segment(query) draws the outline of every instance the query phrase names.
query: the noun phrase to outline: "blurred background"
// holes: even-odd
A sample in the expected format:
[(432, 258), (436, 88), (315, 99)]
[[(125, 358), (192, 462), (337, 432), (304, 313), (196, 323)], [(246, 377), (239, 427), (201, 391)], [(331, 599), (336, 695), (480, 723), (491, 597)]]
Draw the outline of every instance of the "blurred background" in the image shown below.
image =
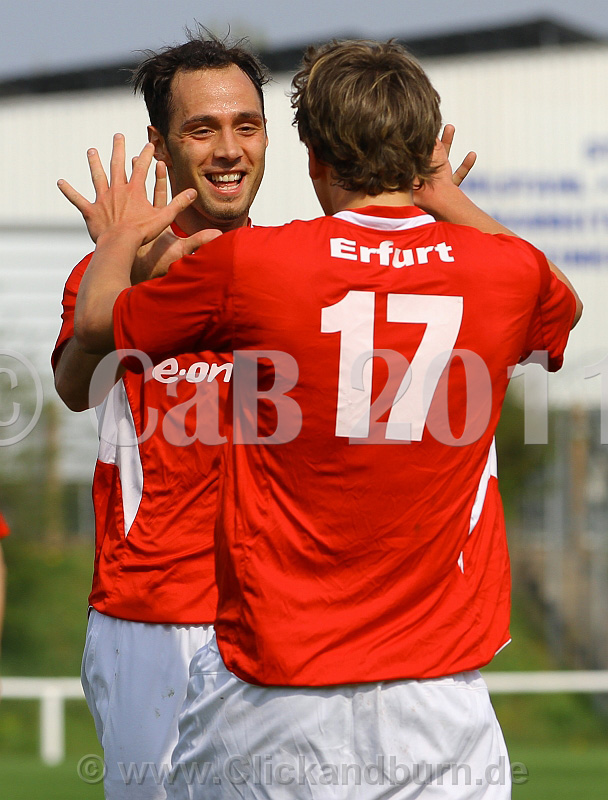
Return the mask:
[[(95, 5), (66, 0), (52, 4), (25, 0), (5, 8), (0, 49), (0, 140), (3, 153), (0, 183), (0, 505), (13, 533), (2, 542), (8, 567), (8, 598), (2, 655), (3, 676), (77, 677), (86, 621), (86, 604), (92, 568), (93, 526), (90, 487), (96, 452), (94, 413), (72, 414), (54, 394), (49, 359), (59, 328), (63, 285), (73, 266), (92, 248), (80, 217), (55, 188), (60, 176), (88, 194), (87, 147), (96, 146), (107, 164), (114, 131), (126, 134), (129, 156), (138, 153), (146, 140), (147, 117), (143, 103), (128, 88), (129, 71), (147, 49), (183, 41), (185, 26), (201, 22), (219, 35), (247, 36), (275, 77), (265, 93), (270, 143), (266, 175), (251, 215), (255, 224), (276, 224), (320, 214), (307, 174), (305, 152), (292, 125), (287, 91), (305, 45), (335, 37), (399, 38), (420, 59), (441, 96), (444, 121), (456, 124), (455, 165), (472, 148), (479, 160), (463, 187), (479, 205), (540, 248), (566, 272), (585, 302), (584, 316), (571, 337), (563, 372), (546, 377), (539, 366), (527, 366), (513, 379), (498, 438), (499, 466), (513, 560), (514, 611), (513, 642), (493, 663), (496, 670), (608, 670), (608, 406), (608, 102), (608, 17), (603, 0), (555, 1), (513, 0), (503, 6), (479, 0), (404, 2), (393, 0), (365, 1), (223, 2), (109, 0)], [(608, 780), (608, 707), (607, 694), (496, 694), (495, 702), (514, 760), (524, 763), (529, 777), (514, 789), (514, 798), (604, 797)], [(39, 701), (5, 698), (0, 705), (0, 798), (102, 798), (101, 786), (80, 781), (75, 767), (82, 756), (100, 751), (83, 701), (67, 701), (66, 760), (51, 768), (39, 761)]]

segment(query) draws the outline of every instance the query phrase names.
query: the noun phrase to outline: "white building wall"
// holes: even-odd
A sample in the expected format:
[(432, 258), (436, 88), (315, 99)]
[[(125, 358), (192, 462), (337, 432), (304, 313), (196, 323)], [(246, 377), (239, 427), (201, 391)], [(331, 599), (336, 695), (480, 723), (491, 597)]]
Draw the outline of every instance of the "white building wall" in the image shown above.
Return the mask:
[[(57, 179), (63, 177), (87, 196), (92, 196), (86, 153), (91, 146), (98, 149), (105, 164), (109, 164), (113, 133), (122, 132), (126, 137), (128, 157), (136, 155), (147, 141), (147, 114), (143, 101), (125, 88), (72, 93), (27, 96), (0, 100), (0, 137), (7, 147), (3, 161), (2, 190), (0, 194), (0, 228), (15, 226), (65, 225), (77, 228), (82, 226), (80, 215), (62, 196), (56, 186)], [(268, 152), (266, 180), (259, 193), (252, 214), (258, 224), (280, 224), (296, 216), (314, 217), (319, 211), (307, 174), (305, 150), (291, 125), (292, 113), (286, 94), (290, 79), (280, 79), (266, 87), (266, 111), (271, 145)]]
[(604, 311), (608, 292), (608, 104), (604, 101), (608, 80), (608, 47), (594, 45), (579, 47), (434, 60), (425, 65), (442, 98), (443, 120), (456, 124), (455, 162), (470, 149), (478, 151), (478, 161), (465, 187), (478, 204), (541, 249), (569, 276), (585, 303), (585, 314), (570, 338), (564, 370), (550, 378), (550, 397), (559, 404), (578, 402), (597, 404), (600, 398), (600, 379), (585, 379), (585, 370), (608, 355), (608, 314)]
[[(442, 97), (443, 120), (457, 124), (454, 164), (470, 149), (478, 150), (479, 160), (465, 186), (480, 205), (547, 252), (568, 274), (586, 303), (583, 319), (573, 334), (563, 375), (550, 377), (550, 396), (555, 403), (599, 403), (599, 379), (584, 380), (584, 369), (608, 355), (608, 314), (604, 310), (608, 286), (608, 106), (604, 99), (608, 80), (608, 47), (594, 46), (430, 60), (424, 64)], [(0, 99), (0, 134), (4, 152), (0, 198), (0, 330), (2, 348), (16, 349), (30, 357), (40, 372), (47, 397), (53, 397), (48, 357), (58, 330), (62, 287), (70, 269), (90, 247), (80, 216), (57, 191), (56, 180), (62, 176), (91, 197), (86, 154), (87, 147), (96, 146), (108, 164), (113, 132), (126, 133), (128, 154), (135, 155), (146, 141), (147, 116), (142, 101), (125, 89)], [(320, 213), (307, 173), (306, 154), (291, 123), (292, 114), (287, 97), (290, 76), (280, 76), (266, 90), (269, 138), (266, 176), (251, 213), (256, 224), (279, 224), (295, 217), (310, 218)], [(80, 451), (84, 446), (89, 467), (96, 447), (92, 425), (83, 416), (63, 412), (64, 438)], [(72, 475), (81, 474), (81, 457), (68, 457), (63, 470)]]

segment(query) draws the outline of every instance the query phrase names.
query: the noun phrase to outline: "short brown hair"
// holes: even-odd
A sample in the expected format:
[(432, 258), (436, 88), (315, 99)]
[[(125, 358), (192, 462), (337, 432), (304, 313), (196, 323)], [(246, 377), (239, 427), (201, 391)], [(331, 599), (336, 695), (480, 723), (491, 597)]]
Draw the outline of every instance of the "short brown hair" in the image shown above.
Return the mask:
[(165, 139), (168, 135), (172, 103), (171, 88), (176, 72), (226, 68), (234, 64), (240, 68), (252, 81), (260, 99), (262, 111), (264, 113), (264, 100), (262, 86), (269, 81), (269, 74), (266, 68), (254, 54), (244, 48), (245, 39), (228, 45), (199, 24), (195, 32), (187, 31), (188, 40), (180, 45), (165, 48), (159, 52), (144, 51), (146, 57), (135, 70), (131, 81), (135, 92), (140, 91), (143, 95), (151, 123)]
[(295, 118), (301, 140), (312, 149), (318, 160), (330, 166), (339, 185), (350, 191), (361, 191), (374, 196), (386, 191), (401, 191), (411, 189), (417, 181), (423, 182), (432, 176), (431, 158), (441, 123), (438, 94), (418, 62), (394, 39), (384, 43), (365, 40), (334, 41), (325, 45), (307, 49), (300, 69), (292, 81), (292, 106), (296, 109)]

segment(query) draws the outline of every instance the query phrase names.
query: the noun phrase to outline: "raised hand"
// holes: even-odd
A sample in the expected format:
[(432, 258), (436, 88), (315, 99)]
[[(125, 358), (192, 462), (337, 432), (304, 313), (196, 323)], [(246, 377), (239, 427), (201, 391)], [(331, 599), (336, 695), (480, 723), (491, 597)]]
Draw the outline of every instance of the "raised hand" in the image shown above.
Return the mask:
[(473, 151), (469, 152), (457, 170), (453, 172), (449, 160), (449, 156), (454, 137), (455, 129), (453, 125), (445, 125), (441, 138), (437, 139), (433, 154), (432, 163), (435, 168), (435, 172), (432, 178), (413, 192), (414, 203), (421, 208), (435, 215), (442, 213), (446, 201), (460, 185), (473, 166), (476, 160), (476, 155)]
[(196, 197), (195, 189), (188, 189), (180, 193), (167, 206), (166, 201), (166, 182), (163, 188), (162, 181), (155, 192), (154, 206), (147, 198), (145, 182), (154, 152), (154, 146), (148, 143), (134, 162), (131, 178), (127, 179), (125, 168), (125, 143), (123, 134), (115, 134), (113, 142), (109, 183), (97, 151), (91, 148), (87, 154), (92, 181), (95, 191), (95, 201), (91, 203), (65, 180), (58, 181), (58, 187), (64, 195), (82, 214), (91, 237), (95, 243), (101, 235), (111, 230), (130, 229), (142, 246), (154, 240), (166, 229), (179, 213), (189, 206)]
[[(135, 284), (148, 279), (162, 276), (167, 272), (170, 265), (184, 256), (192, 253), (203, 244), (221, 235), (221, 231), (213, 229), (202, 230), (189, 237), (184, 238), (175, 234), (171, 227), (167, 227), (157, 238), (139, 248), (131, 273), (131, 283)], [(157, 162), (155, 170), (155, 181), (153, 201), (153, 205), (159, 209), (167, 205), (167, 172), (165, 162)], [(136, 159), (132, 159), (134, 167)]]
[[(465, 157), (459, 167), (452, 175), (452, 182), (458, 187), (466, 177), (476, 162), (477, 155), (474, 151), (470, 151)], [(445, 154), (445, 159), (448, 163), (449, 168), (449, 156), (455, 133), (455, 127), (448, 123), (444, 128), (440, 141)], [(439, 152), (437, 157), (442, 158)]]

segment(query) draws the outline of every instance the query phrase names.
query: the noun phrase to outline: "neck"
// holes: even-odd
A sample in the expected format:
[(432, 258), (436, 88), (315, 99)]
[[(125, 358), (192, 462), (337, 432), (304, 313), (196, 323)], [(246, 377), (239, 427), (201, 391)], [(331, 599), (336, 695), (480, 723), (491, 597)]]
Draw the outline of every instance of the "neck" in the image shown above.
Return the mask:
[(385, 192), (379, 195), (372, 196), (363, 193), (347, 192), (343, 193), (348, 196), (339, 203), (340, 208), (335, 209), (338, 211), (355, 208), (359, 208), (370, 205), (379, 206), (414, 206), (412, 191), (403, 192), (398, 190), (397, 192)]
[(331, 215), (347, 209), (360, 208), (371, 205), (378, 206), (414, 206), (413, 195), (411, 190), (404, 191), (386, 192), (373, 196), (361, 191), (349, 191), (336, 184), (329, 168), (324, 165), (319, 168), (319, 177), (313, 177), (313, 184), (318, 198), (325, 214)]

